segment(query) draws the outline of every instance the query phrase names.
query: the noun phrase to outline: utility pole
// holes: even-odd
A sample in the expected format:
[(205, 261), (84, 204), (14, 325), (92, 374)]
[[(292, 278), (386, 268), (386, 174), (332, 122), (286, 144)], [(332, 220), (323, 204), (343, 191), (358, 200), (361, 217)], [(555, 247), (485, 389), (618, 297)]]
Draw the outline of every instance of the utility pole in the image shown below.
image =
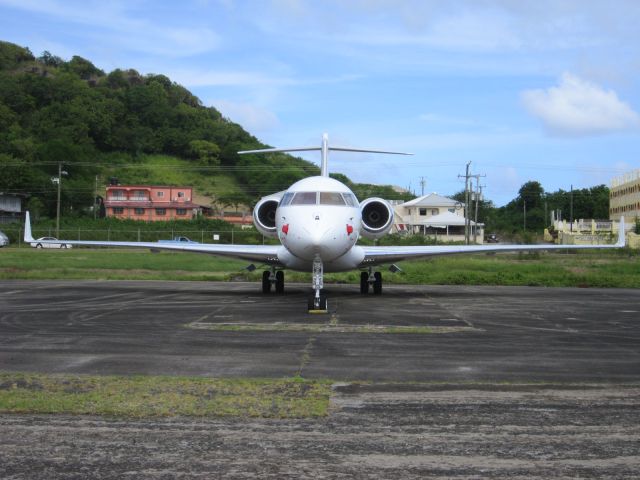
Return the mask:
[(526, 231), (526, 199), (523, 199), (523, 230)]
[[(59, 225), (60, 221), (61, 199), (61, 179), (62, 175), (67, 175), (67, 172), (62, 170), (62, 162), (58, 162), (58, 176), (55, 180), (57, 183), (57, 197), (56, 220), (56, 238), (59, 238)], [(50, 181), (54, 181), (53, 177)]]
[(60, 214), (61, 192), (61, 185), (62, 165), (60, 161), (58, 164), (58, 177), (57, 181), (58, 185), (57, 192), (57, 202), (56, 225), (56, 238), (60, 238), (59, 233)]
[(426, 182), (423, 176), (422, 176), (420, 181), (421, 189), (421, 196), (424, 196), (424, 191), (426, 183)]
[[(459, 178), (465, 177), (465, 243), (467, 246), (470, 242), (471, 238), (470, 199), (471, 195), (470, 186), (471, 188), (470, 179), (474, 178), (476, 179), (476, 191), (479, 188), (479, 178), (487, 176), (484, 174), (470, 174), (470, 169), (471, 161), (469, 161), (466, 166), (466, 171), (465, 175), (458, 175)], [(478, 193), (476, 192), (476, 225), (475, 229), (477, 229), (477, 223)], [(474, 234), (474, 243), (477, 239), (477, 231)]]
[[(464, 210), (465, 222), (465, 244), (468, 245), (470, 240), (469, 231), (469, 181), (470, 175), (469, 173), (471, 162), (470, 160), (466, 165), (466, 172), (464, 176), (465, 180), (465, 206)], [(463, 177), (462, 175), (458, 175), (459, 178)]]
[(572, 233), (573, 229), (573, 187), (571, 183), (570, 192), (570, 230)]
[(475, 215), (474, 220), (475, 224), (474, 233), (474, 244), (477, 244), (477, 239), (478, 219), (478, 212), (479, 202), (482, 197), (482, 190), (483, 186), (479, 185), (479, 179), (480, 175), (476, 175), (476, 181), (475, 204)]
[(97, 201), (98, 181), (98, 175), (96, 175), (95, 178), (94, 199), (93, 197), (93, 206), (94, 220), (96, 220), (97, 216)]

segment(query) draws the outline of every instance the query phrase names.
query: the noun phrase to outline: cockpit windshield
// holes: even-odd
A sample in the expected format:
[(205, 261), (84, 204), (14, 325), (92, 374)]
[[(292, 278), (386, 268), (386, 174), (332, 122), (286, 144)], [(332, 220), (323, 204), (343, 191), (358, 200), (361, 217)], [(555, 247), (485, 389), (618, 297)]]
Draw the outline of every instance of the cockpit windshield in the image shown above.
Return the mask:
[(321, 205), (344, 206), (357, 206), (357, 201), (352, 193), (330, 192), (286, 192), (283, 196), (280, 202), (280, 206), (297, 205)]

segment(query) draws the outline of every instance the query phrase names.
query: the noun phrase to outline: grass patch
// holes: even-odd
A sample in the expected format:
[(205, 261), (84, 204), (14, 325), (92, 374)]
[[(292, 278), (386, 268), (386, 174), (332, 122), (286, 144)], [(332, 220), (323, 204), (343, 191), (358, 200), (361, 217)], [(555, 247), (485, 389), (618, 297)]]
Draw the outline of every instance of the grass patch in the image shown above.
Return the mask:
[(220, 416), (274, 418), (308, 418), (326, 416), (331, 392), (331, 382), (324, 380), (308, 380), (297, 377), (286, 379), (217, 379), (190, 377), (144, 376), (102, 376), (17, 373), (0, 373), (0, 413), (79, 414), (123, 417)]
[[(640, 288), (640, 256), (628, 249), (612, 251), (583, 251), (571, 254), (552, 252), (535, 254), (463, 255), (435, 257), (429, 259), (399, 262), (403, 272), (395, 274), (384, 273), (384, 283), (440, 285), (500, 285), (523, 286)], [(244, 269), (250, 262), (203, 254), (169, 252), (151, 253), (147, 250), (74, 248), (69, 250), (37, 250), (29, 248), (2, 248), (0, 252), (0, 279), (84, 279), (225, 281), (240, 280), (259, 282), (262, 274), (260, 270), (250, 273)], [(359, 271), (325, 275), (325, 284), (338, 283), (359, 284)], [(311, 277), (309, 273), (286, 271), (287, 282), (310, 283)]]

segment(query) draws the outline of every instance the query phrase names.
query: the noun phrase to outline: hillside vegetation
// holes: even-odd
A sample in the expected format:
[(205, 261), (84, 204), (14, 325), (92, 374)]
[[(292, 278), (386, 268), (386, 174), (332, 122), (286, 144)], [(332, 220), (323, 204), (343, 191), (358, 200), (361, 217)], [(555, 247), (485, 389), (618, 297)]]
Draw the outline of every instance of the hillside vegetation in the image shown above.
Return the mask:
[(56, 186), (52, 181), (61, 162), (66, 175), (63, 182), (62, 201), (63, 213), (80, 212), (92, 205), (96, 174), (102, 187), (110, 176), (118, 177), (122, 182), (194, 185), (201, 194), (226, 204), (251, 203), (261, 196), (281, 190), (303, 177), (318, 173), (318, 168), (312, 163), (284, 154), (238, 156), (237, 151), (267, 147), (238, 125), (225, 118), (214, 107), (207, 107), (187, 89), (160, 74), (142, 75), (132, 69), (103, 72), (86, 59), (76, 56), (67, 62), (47, 52), (36, 58), (28, 49), (0, 41), (0, 164), (3, 174), (0, 180), (0, 191), (28, 194), (28, 207), (37, 214), (51, 217), (55, 211)]

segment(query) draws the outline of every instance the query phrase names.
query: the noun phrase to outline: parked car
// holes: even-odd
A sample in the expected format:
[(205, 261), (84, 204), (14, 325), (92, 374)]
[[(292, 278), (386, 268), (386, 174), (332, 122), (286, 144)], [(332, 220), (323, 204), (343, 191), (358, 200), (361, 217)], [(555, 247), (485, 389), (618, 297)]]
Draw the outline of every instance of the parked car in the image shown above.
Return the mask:
[(10, 244), (9, 239), (7, 236), (7, 235), (0, 231), (0, 247), (2, 247)]
[(184, 236), (176, 236), (171, 240), (158, 240), (159, 243), (185, 243), (198, 244), (199, 242), (194, 241)]
[[(58, 241), (58, 239), (54, 237), (42, 237), (37, 239), (30, 243), (31, 247), (38, 248), (61, 248), (65, 249), (68, 248), (72, 248), (72, 245), (63, 243), (54, 243)], [(52, 241), (53, 243), (47, 243)]]

